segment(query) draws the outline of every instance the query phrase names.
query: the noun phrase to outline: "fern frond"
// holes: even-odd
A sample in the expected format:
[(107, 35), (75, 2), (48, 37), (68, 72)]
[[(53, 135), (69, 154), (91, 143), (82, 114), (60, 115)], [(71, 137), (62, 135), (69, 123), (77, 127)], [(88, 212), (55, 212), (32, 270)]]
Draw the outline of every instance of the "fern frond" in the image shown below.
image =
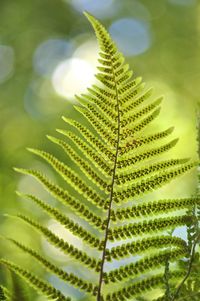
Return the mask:
[[(103, 175), (107, 177), (110, 176), (112, 170), (110, 164), (107, 159), (107, 161), (102, 159), (103, 158), (99, 155), (81, 139), (75, 135), (70, 132), (65, 131), (61, 132), (66, 136), (84, 153), (85, 157), (91, 161), (98, 169)], [(61, 146), (66, 153), (72, 156), (71, 151), (69, 151), (69, 146), (62, 140), (55, 140), (53, 141), (51, 137), (50, 140), (51, 140)], [(76, 155), (73, 155), (73, 159), (75, 156)]]
[(35, 229), (44, 236), (47, 240), (49, 242), (54, 246), (59, 249), (65, 254), (70, 256), (74, 258), (79, 262), (83, 263), (90, 268), (94, 270), (98, 267), (99, 263), (98, 262), (95, 258), (90, 257), (84, 252), (78, 249), (72, 245), (60, 238), (56, 235), (50, 230), (47, 227), (43, 226), (39, 223), (28, 217), (21, 214), (18, 214), (16, 217), (22, 220)]
[[(124, 85), (119, 85), (118, 93), (119, 97), (119, 104), (123, 104), (123, 98), (125, 98), (136, 89), (139, 83), (140, 83), (142, 79), (143, 78), (140, 77), (136, 78), (129, 82)], [(115, 70), (115, 66), (113, 64), (113, 70)], [(117, 86), (117, 83), (116, 84)]]
[(39, 278), (39, 277), (15, 264), (10, 261), (3, 259), (2, 258), (0, 262), (6, 266), (12, 271), (14, 272), (21, 277), (32, 287), (37, 291), (50, 298), (53, 300), (60, 301), (71, 301), (71, 298), (67, 297), (66, 297), (58, 290), (54, 288), (54, 287), (43, 280)]
[[(135, 296), (142, 294), (146, 291), (148, 291), (156, 287), (161, 285), (163, 282), (163, 275), (159, 274), (159, 275), (149, 277), (146, 279), (139, 281), (136, 282), (121, 289), (120, 289), (113, 293), (106, 296), (106, 301), (110, 301), (114, 300), (119, 301), (125, 301), (131, 299)], [(171, 273), (171, 277), (174, 279), (178, 279), (182, 277), (183, 276), (183, 272), (177, 271)]]
[(138, 112), (135, 113), (135, 107), (132, 113), (132, 111), (127, 112), (129, 113), (124, 114), (122, 119), (121, 124), (122, 128), (126, 128), (128, 124), (129, 128), (130, 127), (132, 123), (136, 121), (142, 117), (149, 113), (159, 106), (161, 103), (162, 98), (159, 98), (152, 103), (143, 108)]
[(40, 207), (58, 222), (62, 225), (68, 230), (72, 232), (75, 235), (79, 237), (84, 241), (93, 247), (98, 248), (100, 243), (100, 240), (91, 234), (81, 226), (77, 223), (70, 219), (59, 210), (54, 207), (51, 206), (45, 202), (39, 199), (32, 195), (28, 194), (23, 194), (18, 192), (17, 194), (21, 197), (30, 199)]
[(171, 134), (174, 128), (172, 127), (170, 127), (170, 128), (166, 130), (143, 138), (138, 140), (132, 138), (128, 143), (126, 143), (120, 148), (119, 153), (120, 155), (124, 155), (127, 156), (131, 151), (135, 151), (135, 149), (148, 144), (154, 143), (154, 142), (164, 138)]
[[(104, 176), (99, 176), (90, 166), (90, 165), (87, 161), (82, 159), (79, 155), (76, 154), (72, 148), (68, 146), (65, 142), (59, 139), (57, 139), (51, 136), (48, 136), (47, 135), (48, 139), (62, 147), (63, 149), (67, 154), (76, 164), (85, 175), (104, 192), (109, 192), (109, 188), (110, 188), (106, 181), (106, 176), (104, 180), (103, 177)], [(107, 168), (110, 170), (108, 166)], [(103, 173), (103, 168), (102, 171)]]
[(148, 178), (147, 179), (142, 181), (137, 184), (133, 184), (128, 187), (130, 188), (125, 188), (113, 193), (113, 198), (116, 203), (123, 202), (121, 201), (125, 202), (131, 198), (129, 197), (134, 197), (142, 195), (145, 193), (150, 192), (157, 188), (162, 186), (167, 183), (168, 183), (175, 178), (176, 178), (187, 171), (194, 167), (198, 163), (193, 163), (185, 165), (184, 165), (179, 168), (173, 169), (169, 171), (161, 173), (158, 175)]
[[(128, 91), (126, 92), (128, 93), (124, 93), (123, 98), (119, 98), (119, 102), (123, 108), (126, 108), (126, 104), (127, 105), (134, 102), (133, 101), (140, 96), (140, 94), (145, 92), (144, 90), (145, 84), (141, 82), (142, 80), (142, 78), (140, 77), (136, 80), (138, 80), (138, 82), (135, 89)], [(137, 99), (136, 102), (141, 102)], [(136, 104), (137, 107), (137, 103)], [(122, 114), (123, 116), (123, 113)]]
[(61, 279), (76, 287), (85, 292), (89, 293), (93, 293), (95, 290), (95, 288), (93, 284), (83, 280), (72, 273), (68, 273), (62, 269), (57, 266), (53, 264), (41, 255), (36, 251), (28, 247), (13, 239), (9, 238), (8, 239), (8, 240), (24, 252), (27, 253), (33, 257), (38, 262), (50, 272), (56, 275)]
[(101, 218), (94, 214), (89, 208), (77, 201), (72, 197), (70, 196), (68, 192), (64, 190), (60, 187), (58, 185), (54, 184), (45, 177), (39, 172), (34, 170), (30, 170), (15, 168), (15, 171), (25, 174), (31, 175), (36, 178), (39, 182), (43, 184), (47, 191), (51, 193), (57, 200), (61, 201), (64, 205), (68, 205), (69, 206), (82, 217), (86, 220), (90, 221), (91, 223), (99, 229), (101, 229), (102, 223), (102, 222)]
[[(75, 106), (75, 109), (81, 113), (91, 122), (92, 119), (96, 120), (98, 122), (104, 126), (106, 129), (106, 127), (110, 129), (111, 131), (111, 135), (116, 133), (117, 119), (117, 115), (112, 118), (107, 118), (107, 115), (106, 115), (98, 110), (100, 109), (95, 108), (94, 104), (86, 103), (85, 102), (84, 107), (80, 106)], [(78, 99), (81, 104), (82, 104), (82, 102), (79, 97)]]
[(122, 130), (121, 133), (121, 138), (124, 139), (125, 139), (130, 136), (131, 137), (133, 137), (134, 134), (138, 133), (144, 129), (147, 126), (158, 116), (160, 112), (160, 108), (159, 108), (155, 110), (154, 110), (152, 114), (150, 114), (145, 118), (144, 118), (131, 128), (127, 128)]
[[(111, 147), (115, 147), (116, 143), (115, 139), (113, 138), (113, 134), (115, 134), (116, 130), (111, 124), (107, 125), (109, 124), (107, 123), (105, 118), (104, 121), (102, 116), (102, 120), (99, 120), (99, 119), (96, 115), (92, 114), (88, 111), (83, 109), (82, 107), (77, 107), (76, 105), (76, 110), (80, 112), (90, 123), (91, 125), (104, 141)], [(109, 129), (111, 129), (111, 132), (114, 132), (112, 133), (110, 133)]]
[(105, 101), (106, 102), (103, 102), (100, 100), (91, 96), (92, 95), (82, 94), (82, 96), (76, 96), (76, 97), (80, 104), (81, 104), (87, 108), (89, 109), (91, 108), (91, 104), (96, 104), (97, 108), (97, 110), (100, 112), (97, 114), (104, 114), (106, 119), (107, 119), (111, 122), (116, 123), (117, 117), (117, 113), (115, 105), (110, 102), (109, 103)]
[[(47, 228), (33, 219), (21, 214), (17, 217), (39, 232), (50, 243), (72, 258), (78, 263), (87, 267), (89, 275), (95, 272), (98, 279), (94, 284), (68, 273), (57, 267), (43, 256), (18, 241), (11, 239), (14, 244), (24, 252), (36, 259), (45, 269), (84, 291), (90, 293), (98, 301), (123, 301), (137, 297), (142, 298), (143, 293), (160, 285), (164, 280), (164, 275), (156, 274), (158, 269), (166, 271), (166, 262), (174, 262), (173, 267), (174, 271), (170, 271), (170, 280), (179, 278), (181, 274), (176, 263), (181, 258), (188, 257), (188, 243), (179, 238), (167, 235), (168, 231), (179, 226), (192, 225), (194, 216), (187, 209), (200, 202), (198, 197), (179, 199), (154, 200), (149, 202), (138, 202), (141, 196), (163, 186), (197, 166), (197, 162), (189, 162), (188, 158), (178, 159), (160, 159), (161, 155), (172, 149), (179, 139), (161, 141), (171, 134), (174, 128), (148, 130), (152, 122), (159, 114), (162, 97), (152, 97), (152, 89), (146, 89), (141, 77), (135, 77), (107, 31), (94, 17), (86, 13), (87, 17), (94, 29), (100, 47), (98, 72), (96, 76), (98, 83), (89, 88), (86, 93), (76, 97), (79, 103), (75, 108), (89, 127), (83, 125), (78, 121), (63, 117), (68, 126), (67, 130), (63, 129), (56, 130), (65, 137), (61, 139), (47, 136), (49, 140), (61, 147), (69, 160), (73, 161), (76, 171), (72, 169), (69, 164), (44, 150), (28, 149), (33, 153), (43, 159), (53, 168), (54, 172), (64, 179), (64, 185), (70, 188), (70, 194), (62, 187), (52, 182), (38, 170), (30, 169), (15, 169), (20, 173), (34, 177), (57, 200), (63, 204), (82, 219), (87, 222), (87, 226), (94, 226), (98, 232), (97, 237), (90, 233), (86, 228), (70, 218), (59, 209), (30, 194), (23, 195), (34, 202), (44, 211), (67, 229), (74, 235), (89, 245), (98, 257), (93, 257), (60, 238)], [(27, 271), (8, 262), (10, 269), (25, 277), (28, 282), (32, 279), (32, 275)], [(44, 292), (50, 296), (54, 291), (33, 276), (33, 281), (36, 288), (42, 287)], [(135, 263), (119, 262), (140, 253), (140, 259), (135, 258)], [(106, 265), (109, 261), (119, 261), (116, 267)], [(137, 197), (137, 204), (132, 203)], [(58, 296), (57, 300), (65, 300)]]
[(152, 233), (160, 231), (165, 229), (169, 229), (184, 225), (190, 222), (191, 222), (191, 217), (186, 215), (181, 215), (183, 216), (173, 216), (173, 217), (153, 219), (153, 220), (130, 224), (123, 226), (115, 227), (111, 229), (109, 229), (108, 236), (111, 241), (129, 238), (135, 236), (140, 235), (144, 233)]
[(114, 221), (124, 221), (130, 219), (147, 216), (150, 216), (163, 213), (172, 211), (177, 210), (185, 209), (194, 205), (195, 204), (200, 202), (199, 198), (183, 198), (181, 199), (177, 199), (161, 200), (140, 204), (142, 205), (135, 205), (131, 207), (128, 207), (111, 211), (111, 220)]
[(123, 111), (122, 115), (124, 116), (127, 113), (141, 105), (144, 101), (149, 99), (149, 98), (152, 94), (153, 93), (153, 89), (151, 88), (146, 91), (140, 96), (136, 97), (137, 98), (133, 100), (132, 98), (123, 105)]
[[(73, 171), (62, 162), (60, 161), (52, 155), (44, 151), (29, 148), (29, 151), (39, 156), (47, 161), (61, 176), (68, 183), (78, 192), (82, 195), (89, 201), (93, 203), (99, 207), (100, 208), (104, 208), (105, 206), (105, 202), (92, 188), (88, 187), (87, 183), (86, 183)], [(26, 173), (29, 173), (28, 169)]]
[[(109, 158), (112, 162), (114, 158), (114, 155), (112, 151), (99, 139), (95, 136), (94, 136), (92, 132), (90, 131), (85, 127), (76, 121), (65, 117), (63, 117), (63, 120), (67, 123), (75, 127), (84, 138), (90, 143), (93, 148), (97, 150), (97, 152), (108, 160)], [(65, 135), (66, 133), (66, 131), (62, 130), (56, 130), (61, 133)], [(94, 164), (96, 161), (97, 160), (94, 160)]]
[(104, 279), (105, 283), (116, 282), (123, 281), (128, 278), (130, 279), (136, 275), (144, 273), (153, 268), (156, 268), (161, 266), (165, 263), (167, 258), (168, 258), (172, 261), (174, 261), (178, 258), (188, 255), (184, 247), (183, 249), (178, 249), (170, 251), (165, 251), (161, 252), (157, 255), (149, 256), (137, 261), (136, 263), (132, 263), (121, 267), (110, 272), (104, 274)]
[(106, 253), (107, 258), (114, 259), (124, 258), (128, 256), (136, 254), (138, 255), (147, 251), (149, 251), (149, 249), (161, 248), (165, 248), (169, 246), (172, 246), (182, 248), (186, 250), (187, 250), (187, 246), (186, 242), (182, 239), (178, 237), (162, 236), (154, 236), (156, 237), (152, 237), (134, 241), (134, 242), (123, 244), (119, 246), (111, 248), (111, 250), (107, 250), (107, 255)]
[(4, 286), (0, 285), (0, 300), (2, 301), (6, 301), (9, 294), (9, 292)]
[(178, 139), (175, 139), (170, 142), (160, 147), (158, 147), (142, 153), (138, 155), (132, 156), (130, 158), (126, 159), (122, 159), (118, 161), (117, 167), (122, 170), (128, 167), (130, 170), (133, 166), (133, 165), (142, 161), (143, 162), (146, 160), (156, 156), (157, 157), (163, 153), (169, 150), (173, 147), (175, 146), (178, 141)]
[[(93, 88), (87, 88), (90, 94), (86, 96), (88, 97), (92, 96), (96, 99), (101, 100), (101, 102), (106, 104), (106, 106), (110, 106), (111, 107), (117, 111), (116, 101), (115, 98), (115, 94), (111, 93), (109, 93), (106, 91), (95, 85), (93, 85)], [(126, 104), (127, 103), (128, 104), (130, 100), (132, 101), (133, 97), (135, 97), (139, 95), (144, 88), (144, 84), (140, 84), (132, 91), (128, 93), (127, 94), (121, 101), (122, 102)], [(105, 69), (105, 73), (109, 72), (113, 72), (112, 69), (112, 68), (98, 67), (98, 69), (100, 68), (100, 70), (104, 71)], [(120, 69), (124, 68), (123, 67), (122, 65)], [(139, 102), (141, 101), (137, 100), (137, 102)], [(136, 102), (136, 107), (137, 105), (137, 103)], [(84, 96), (85, 98), (85, 93)]]
[(160, 161), (162, 162), (155, 163), (150, 165), (143, 168), (139, 168), (135, 171), (130, 171), (117, 175), (116, 176), (116, 184), (121, 185), (125, 184), (128, 185), (128, 183), (133, 181), (136, 180), (140, 180), (140, 179), (156, 173), (156, 172), (165, 170), (172, 167), (186, 163), (189, 160), (187, 159), (173, 159), (175, 160)]

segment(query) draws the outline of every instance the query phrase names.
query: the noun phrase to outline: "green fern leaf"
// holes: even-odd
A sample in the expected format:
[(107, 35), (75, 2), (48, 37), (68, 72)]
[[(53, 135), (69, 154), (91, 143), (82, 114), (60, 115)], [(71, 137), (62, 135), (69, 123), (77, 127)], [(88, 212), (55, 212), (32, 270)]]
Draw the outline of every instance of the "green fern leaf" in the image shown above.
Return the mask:
[[(31, 169), (15, 168), (17, 172), (34, 177), (44, 188), (47, 192), (66, 207), (66, 212), (62, 212), (57, 205), (53, 206), (31, 194), (17, 194), (32, 201), (47, 214), (84, 242), (92, 253), (83, 251), (79, 248), (60, 238), (44, 225), (22, 214), (16, 216), (36, 230), (51, 244), (70, 257), (81, 266), (85, 266), (93, 282), (81, 278), (72, 273), (68, 273), (33, 249), (12, 238), (8, 239), (23, 252), (30, 256), (39, 263), (49, 272), (88, 295), (91, 300), (102, 301), (123, 301), (135, 298), (143, 298), (148, 291), (162, 285), (164, 279), (163, 272), (167, 263), (173, 262), (173, 268), (170, 272), (170, 280), (176, 281), (182, 277), (183, 273), (177, 264), (178, 260), (189, 256), (189, 246), (185, 241), (177, 237), (167, 235), (167, 231), (183, 225), (191, 226), (193, 222), (193, 214), (187, 213), (188, 209), (199, 203), (199, 197), (146, 201), (134, 204), (134, 198), (138, 200), (146, 194), (162, 187), (197, 166), (198, 162), (189, 162), (188, 158), (173, 158), (165, 160), (160, 159), (161, 155), (171, 150), (177, 143), (178, 139), (160, 142), (168, 138), (173, 131), (173, 127), (149, 133), (148, 129), (153, 121), (159, 114), (162, 97), (154, 98), (152, 89), (145, 90), (141, 77), (133, 78), (132, 72), (106, 30), (94, 17), (86, 12), (86, 16), (94, 28), (100, 48), (98, 72), (96, 76), (99, 83), (87, 89), (87, 93), (75, 97), (79, 104), (75, 107), (79, 115), (91, 125), (87, 128), (78, 121), (62, 117), (69, 128), (56, 130), (65, 137), (61, 139), (47, 135), (47, 138), (60, 147), (71, 161), (77, 166), (76, 171), (69, 167), (68, 161), (61, 161), (55, 156), (45, 150), (27, 149), (49, 164), (55, 173), (65, 180), (61, 186), (54, 183), (38, 170)], [(59, 291), (30, 272), (11, 262), (3, 259), (2, 263), (23, 278), (38, 291), (55, 300), (70, 300)], [(76, 222), (67, 214), (68, 208), (78, 218)], [(163, 289), (163, 296), (159, 300), (166, 297)]]
[(50, 298), (53, 300), (62, 301), (70, 301), (71, 299), (72, 298), (65, 297), (61, 292), (32, 273), (11, 262), (12, 261), (4, 260), (2, 258), (1, 263), (3, 264), (9, 268), (10, 270), (14, 272), (21, 277), (26, 280), (29, 284), (31, 286), (37, 290), (37, 291)]
[[(130, 285), (130, 284), (126, 287), (122, 289), (117, 289), (114, 293), (106, 295), (106, 301), (113, 301), (111, 300), (121, 301), (132, 300), (133, 297), (138, 296), (145, 293), (145, 292), (150, 290), (161, 285), (163, 282), (163, 275), (159, 274), (159, 275), (149, 277), (143, 280), (141, 280)], [(174, 279), (179, 279), (183, 276), (183, 272), (178, 271), (180, 272), (172, 272), (170, 276)]]
[(48, 204), (32, 195), (17, 193), (21, 197), (27, 198), (33, 201), (34, 202), (58, 222), (73, 233), (73, 234), (78, 236), (81, 238), (90, 245), (94, 247), (98, 248), (99, 244), (100, 244), (100, 240), (91, 234), (82, 227), (77, 223), (76, 223), (72, 220), (62, 213), (57, 209), (49, 205)]
[(67, 205), (80, 215), (85, 219), (88, 220), (97, 227), (101, 229), (102, 220), (89, 209), (89, 208), (77, 201), (72, 197), (71, 197), (67, 191), (63, 189), (59, 186), (55, 184), (54, 184), (39, 172), (38, 171), (15, 168), (16, 171), (25, 174), (31, 175), (37, 179), (37, 180), (43, 184), (46, 189), (47, 190), (54, 196), (55, 196), (57, 200), (61, 201), (64, 205)]
[(69, 255), (83, 263), (87, 266), (88, 266), (92, 269), (97, 269), (99, 265), (96, 259), (91, 257), (87, 256), (87, 254), (71, 245), (67, 242), (60, 238), (47, 228), (48, 227), (43, 226), (39, 223), (30, 218), (20, 214), (19, 213), (16, 217), (22, 220), (38, 231), (40, 233), (54, 246), (58, 248), (65, 254)]
[(6, 296), (6, 292), (7, 290), (2, 286), (0, 286), (0, 300), (3, 301), (7, 300)]
[(129, 243), (123, 244), (119, 246), (111, 248), (111, 250), (107, 250), (107, 255), (106, 253), (107, 258), (114, 259), (122, 258), (127, 257), (131, 255), (139, 255), (140, 253), (149, 252), (150, 249), (163, 248), (161, 247), (165, 248), (168, 246), (174, 246), (185, 249), (187, 252), (187, 245), (185, 241), (177, 237), (161, 236), (157, 236), (153, 237), (147, 238), (140, 240), (139, 240)]
[(13, 239), (7, 239), (24, 252), (30, 255), (35, 259), (44, 267), (50, 272), (56, 275), (61, 279), (68, 282), (74, 286), (79, 288), (80, 289), (84, 288), (83, 289), (84, 292), (92, 293), (96, 290), (93, 284), (85, 281), (79, 278), (75, 275), (71, 273), (70, 274), (59, 268), (46, 259), (44, 257), (34, 250), (24, 245)]
[(133, 205), (133, 206), (120, 209), (114, 210), (111, 211), (111, 220), (115, 222), (118, 221), (122, 220), (123, 221), (128, 220), (134, 218), (149, 216), (160, 214), (167, 212), (184, 209), (191, 207), (195, 204), (199, 203), (200, 202), (199, 198), (181, 198), (183, 199), (162, 200), (160, 200), (152, 202), (144, 203), (140, 205)]

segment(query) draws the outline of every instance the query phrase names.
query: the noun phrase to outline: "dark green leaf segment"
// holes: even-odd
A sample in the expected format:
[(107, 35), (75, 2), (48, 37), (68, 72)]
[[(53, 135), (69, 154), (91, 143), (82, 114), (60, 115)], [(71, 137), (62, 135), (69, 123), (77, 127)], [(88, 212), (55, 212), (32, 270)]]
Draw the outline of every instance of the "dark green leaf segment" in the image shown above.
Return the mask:
[[(59, 147), (67, 154), (67, 158), (63, 161), (44, 150), (27, 149), (32, 153), (51, 166), (54, 172), (64, 180), (62, 185), (56, 183), (50, 179), (39, 170), (15, 168), (25, 176), (31, 176), (43, 186), (46, 191), (67, 209), (61, 211), (57, 205), (51, 205), (36, 196), (25, 193), (18, 193), (19, 196), (30, 200), (46, 214), (57, 222), (79, 239), (93, 251), (93, 255), (61, 238), (46, 226), (34, 219), (22, 214), (15, 216), (20, 220), (35, 230), (53, 246), (75, 262), (84, 267), (91, 276), (90, 281), (84, 279), (75, 273), (69, 273), (59, 267), (39, 252), (12, 238), (8, 238), (9, 242), (32, 258), (49, 273), (54, 274), (63, 281), (83, 292), (93, 301), (120, 301), (133, 300), (137, 297), (143, 297), (149, 290), (154, 289), (163, 283), (163, 272), (166, 262), (172, 262), (176, 263), (178, 259), (188, 256), (188, 244), (180, 238), (168, 235), (167, 231), (183, 225), (190, 225), (193, 221), (191, 216), (187, 213), (188, 209), (199, 203), (199, 198), (165, 199), (145, 201), (145, 195), (152, 192), (194, 168), (198, 164), (186, 158), (174, 158), (162, 160), (162, 155), (170, 151), (177, 143), (179, 139), (173, 139), (166, 141), (172, 132), (173, 127), (156, 131), (151, 129), (151, 124), (158, 115), (162, 98), (153, 98), (152, 89), (146, 90), (140, 78), (134, 78), (129, 66), (106, 30), (99, 21), (89, 14), (85, 14), (95, 30), (100, 49), (98, 72), (96, 76), (98, 83), (89, 88), (87, 93), (76, 96), (80, 105), (75, 107), (79, 114), (91, 124), (87, 127), (78, 121), (63, 117), (68, 126), (67, 130), (57, 130), (62, 138), (47, 136), (49, 140)], [(1, 263), (20, 276), (39, 293), (53, 300), (62, 301), (71, 300), (71, 296), (66, 296), (50, 284), (31, 272), (4, 258)], [(182, 273), (176, 264), (174, 269), (170, 274), (170, 278), (176, 280), (182, 278)], [(77, 166), (73, 170), (68, 164), (69, 159)], [(68, 215), (69, 209), (76, 219)]]
[(0, 285), (0, 299), (1, 301), (5, 301), (6, 299), (4, 292), (2, 287)]

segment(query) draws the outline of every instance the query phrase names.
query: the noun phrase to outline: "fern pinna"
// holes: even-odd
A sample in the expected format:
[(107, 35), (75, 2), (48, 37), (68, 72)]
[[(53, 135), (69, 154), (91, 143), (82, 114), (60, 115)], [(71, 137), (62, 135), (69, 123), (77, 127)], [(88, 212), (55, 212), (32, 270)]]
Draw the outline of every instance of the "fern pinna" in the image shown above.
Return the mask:
[[(60, 238), (45, 226), (33, 219), (20, 213), (17, 217), (38, 231), (46, 240), (65, 254), (86, 267), (91, 275), (91, 281), (85, 280), (75, 274), (67, 272), (48, 260), (40, 253), (9, 237), (9, 241), (31, 256), (47, 270), (87, 294), (86, 300), (111, 301), (135, 300), (144, 297), (148, 291), (157, 287), (164, 288), (159, 293), (165, 301), (164, 272), (166, 268), (166, 262), (175, 263), (180, 259), (188, 256), (188, 247), (186, 242), (180, 238), (168, 234), (168, 230), (191, 222), (191, 216), (186, 214), (186, 210), (196, 203), (196, 198), (173, 199), (150, 201), (140, 201), (140, 197), (151, 192), (190, 170), (197, 164), (190, 163), (188, 159), (173, 159), (160, 161), (158, 157), (176, 145), (177, 139), (166, 142), (159, 142), (172, 133), (173, 128), (151, 134), (146, 131), (154, 119), (159, 115), (161, 98), (151, 99), (152, 89), (145, 90), (140, 78), (133, 78), (128, 64), (124, 64), (124, 57), (117, 49), (111, 38), (103, 26), (91, 14), (85, 13), (94, 28), (100, 47), (99, 72), (96, 76), (100, 83), (89, 88), (87, 93), (76, 97), (80, 104), (74, 108), (91, 124), (87, 127), (74, 120), (63, 118), (68, 125), (68, 130), (58, 130), (66, 137), (62, 139), (48, 136), (51, 141), (61, 147), (81, 171), (75, 171), (68, 167), (67, 163), (62, 162), (51, 154), (43, 150), (31, 149), (28, 150), (48, 162), (52, 167), (71, 187), (70, 193), (62, 187), (52, 182), (38, 170), (15, 168), (20, 173), (32, 176), (41, 183), (44, 187), (53, 197), (75, 213), (97, 231), (97, 235), (72, 219), (58, 209), (35, 196), (19, 193), (23, 197), (30, 199), (49, 215), (79, 238), (92, 249), (96, 250), (98, 257), (94, 257)], [(53, 300), (71, 300), (70, 296), (66, 296), (52, 285), (20, 266), (4, 258), (1, 262), (24, 279), (39, 292)], [(170, 281), (178, 282), (185, 275), (176, 264), (172, 264), (170, 272)]]

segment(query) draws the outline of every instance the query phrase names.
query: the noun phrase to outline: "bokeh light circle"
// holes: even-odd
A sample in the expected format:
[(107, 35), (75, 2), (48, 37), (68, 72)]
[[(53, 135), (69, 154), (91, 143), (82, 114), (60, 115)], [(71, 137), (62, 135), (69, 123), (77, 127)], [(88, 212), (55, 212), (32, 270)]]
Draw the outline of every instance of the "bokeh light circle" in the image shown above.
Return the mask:
[(97, 17), (103, 18), (112, 16), (116, 11), (117, 11), (118, 7), (117, 3), (112, 0), (100, 0), (102, 1), (96, 0), (71, 0), (71, 2), (70, 2), (73, 7), (82, 14), (83, 11), (88, 11), (92, 14), (93, 14)]
[(67, 41), (60, 39), (50, 39), (41, 43), (36, 50), (33, 58), (33, 62), (34, 70), (40, 75), (49, 75), (54, 69), (57, 64), (63, 60), (69, 58), (72, 53), (74, 49), (73, 47), (73, 43), (69, 41)]
[(52, 83), (55, 90), (59, 95), (70, 99), (74, 97), (74, 94), (79, 94), (85, 91), (87, 87), (88, 87), (93, 83), (95, 82), (94, 71), (94, 69), (92, 65), (86, 61), (82, 59), (76, 58), (71, 58), (60, 63), (56, 68), (53, 74), (52, 79)]
[(126, 56), (137, 55), (143, 53), (150, 47), (151, 43), (151, 35), (150, 30), (148, 25), (145, 21), (139, 20), (132, 18), (124, 18), (116, 21), (111, 25), (109, 30), (113, 38), (116, 42), (119, 48)]

